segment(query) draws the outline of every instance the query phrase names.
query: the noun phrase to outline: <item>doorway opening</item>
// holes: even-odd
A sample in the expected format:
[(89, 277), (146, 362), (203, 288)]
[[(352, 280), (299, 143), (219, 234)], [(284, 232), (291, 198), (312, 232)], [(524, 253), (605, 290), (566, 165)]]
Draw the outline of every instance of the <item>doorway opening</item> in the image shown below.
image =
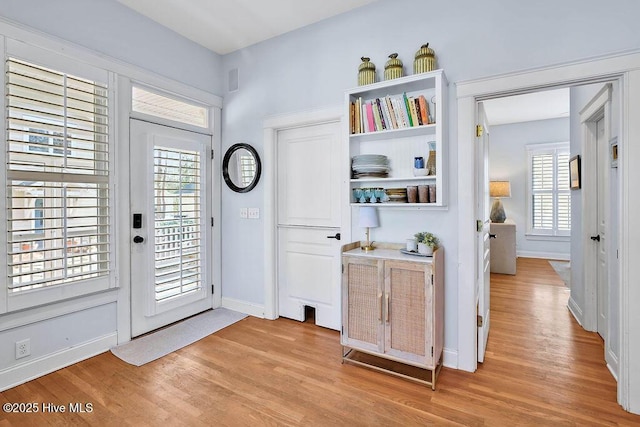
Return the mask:
[[(516, 252), (507, 256), (519, 257), (566, 261), (570, 262), (569, 277), (565, 284), (573, 283), (568, 306), (576, 320), (588, 331), (598, 331), (605, 343), (604, 357), (611, 372), (617, 379), (619, 354), (619, 322), (607, 322), (608, 312), (619, 313), (618, 303), (620, 290), (618, 254), (619, 184), (616, 166), (610, 166), (609, 153), (612, 142), (616, 144), (621, 127), (619, 86), (617, 79), (609, 82), (586, 83), (516, 95), (492, 97), (476, 101), (482, 104), (491, 132), (491, 142), (489, 158), (489, 181), (510, 181), (511, 195), (502, 200), (507, 216), (516, 226)], [(570, 184), (570, 159), (582, 159), (581, 186)], [(504, 256), (503, 252), (491, 256)]]

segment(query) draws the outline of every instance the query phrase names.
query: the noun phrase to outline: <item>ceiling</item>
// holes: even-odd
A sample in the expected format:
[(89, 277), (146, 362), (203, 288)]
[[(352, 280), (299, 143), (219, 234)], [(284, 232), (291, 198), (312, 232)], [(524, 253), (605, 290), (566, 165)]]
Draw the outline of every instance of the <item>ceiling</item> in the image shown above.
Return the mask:
[[(378, 0), (333, 0), (311, 1), (289, 0), (117, 0), (122, 4), (193, 41), (221, 55), (229, 53), (271, 38), (373, 2)], [(484, 101), (485, 109), (489, 124), (496, 125), (539, 120), (569, 116), (569, 88), (507, 97)]]
[(117, 0), (122, 4), (197, 43), (219, 54), (223, 55), (322, 20), (373, 2), (378, 0), (332, 0), (312, 1), (290, 0)]
[(570, 111), (570, 89), (568, 88), (554, 90), (537, 92), (533, 93), (499, 98), (488, 100), (483, 102), (488, 122), (491, 125), (498, 125), (548, 119), (565, 117), (569, 117)]

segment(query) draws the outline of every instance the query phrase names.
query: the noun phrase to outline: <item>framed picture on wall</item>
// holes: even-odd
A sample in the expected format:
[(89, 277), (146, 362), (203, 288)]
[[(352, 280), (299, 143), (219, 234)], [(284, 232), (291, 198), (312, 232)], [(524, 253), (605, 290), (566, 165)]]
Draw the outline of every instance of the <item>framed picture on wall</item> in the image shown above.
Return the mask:
[(610, 160), (611, 168), (617, 168), (618, 166), (618, 142), (617, 137), (613, 137), (610, 141)]
[(570, 189), (581, 189), (581, 173), (580, 154), (572, 157), (569, 161), (570, 185)]

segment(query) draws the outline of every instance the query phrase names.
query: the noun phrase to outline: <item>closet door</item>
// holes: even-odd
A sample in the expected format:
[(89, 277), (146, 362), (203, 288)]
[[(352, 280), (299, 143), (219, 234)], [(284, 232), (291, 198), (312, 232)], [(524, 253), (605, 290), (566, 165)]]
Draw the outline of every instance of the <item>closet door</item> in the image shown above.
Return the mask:
[(370, 351), (382, 353), (384, 349), (383, 336), (383, 285), (384, 261), (380, 260), (344, 257), (343, 262), (343, 325), (342, 344)]
[(385, 353), (422, 366), (430, 366), (432, 358), (432, 303), (430, 290), (431, 286), (431, 266), (427, 264), (386, 260), (385, 265), (384, 291), (385, 319), (384, 327), (385, 345)]

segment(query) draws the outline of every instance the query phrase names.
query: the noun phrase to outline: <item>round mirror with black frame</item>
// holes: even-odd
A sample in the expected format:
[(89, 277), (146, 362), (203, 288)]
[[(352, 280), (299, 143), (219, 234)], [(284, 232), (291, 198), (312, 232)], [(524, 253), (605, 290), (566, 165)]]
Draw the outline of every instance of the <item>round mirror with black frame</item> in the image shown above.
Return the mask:
[(258, 183), (261, 173), (261, 162), (257, 152), (251, 145), (244, 143), (238, 143), (233, 145), (227, 150), (223, 159), (223, 178), (230, 189), (239, 193), (243, 193), (251, 191)]

